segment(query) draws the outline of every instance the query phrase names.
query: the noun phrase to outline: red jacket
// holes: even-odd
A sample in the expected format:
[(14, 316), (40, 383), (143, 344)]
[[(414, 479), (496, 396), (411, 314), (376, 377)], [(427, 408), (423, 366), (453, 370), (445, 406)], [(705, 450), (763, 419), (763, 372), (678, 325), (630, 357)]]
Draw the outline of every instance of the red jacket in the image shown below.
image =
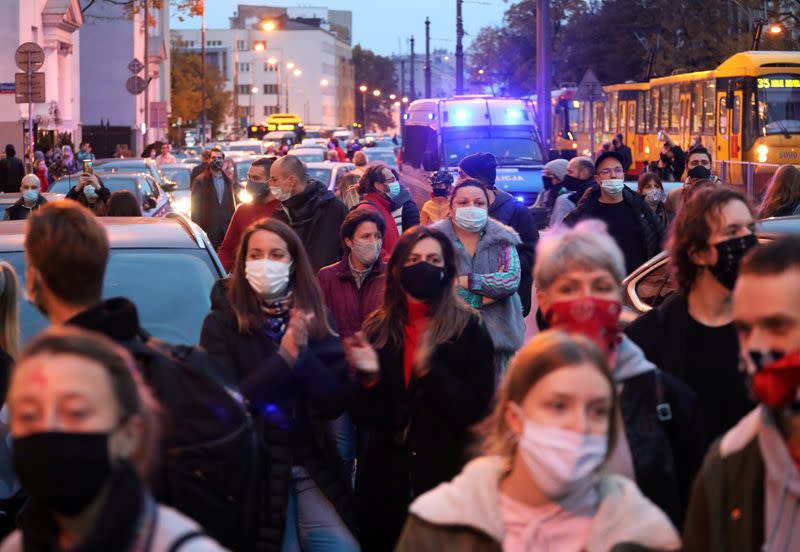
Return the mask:
[(385, 223), (386, 228), (383, 237), (382, 258), (387, 261), (395, 245), (399, 238), (399, 234), (396, 223), (391, 211), (391, 201), (376, 192), (370, 192), (364, 196), (362, 202), (357, 208), (360, 209), (371, 209), (376, 211), (382, 215)]
[(280, 203), (274, 199), (267, 202), (266, 204), (259, 201), (239, 205), (233, 215), (222, 243), (219, 248), (218, 254), (223, 266), (227, 272), (231, 271), (234, 265), (241, 237), (244, 232), (250, 225), (259, 220), (266, 218), (270, 218), (276, 209), (280, 207)]
[(362, 284), (360, 289), (356, 287), (356, 283), (348, 264), (349, 255), (348, 251), (340, 262), (321, 268), (317, 277), (327, 305), (334, 317), (338, 332), (343, 338), (348, 337), (360, 330), (363, 322), (370, 313), (381, 305), (384, 299), (385, 281), (385, 264), (379, 259)]

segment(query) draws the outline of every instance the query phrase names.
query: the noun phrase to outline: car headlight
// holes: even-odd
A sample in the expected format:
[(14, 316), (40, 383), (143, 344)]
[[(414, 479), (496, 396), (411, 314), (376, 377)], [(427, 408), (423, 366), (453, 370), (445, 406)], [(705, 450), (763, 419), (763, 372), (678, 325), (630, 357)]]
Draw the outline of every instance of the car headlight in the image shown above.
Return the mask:
[(246, 190), (241, 190), (238, 194), (238, 198), (241, 203), (249, 203), (253, 201), (253, 196), (245, 189)]
[(176, 201), (174, 208), (177, 212), (182, 213), (186, 215), (190, 215), (191, 209), (191, 199), (188, 197), (182, 197)]

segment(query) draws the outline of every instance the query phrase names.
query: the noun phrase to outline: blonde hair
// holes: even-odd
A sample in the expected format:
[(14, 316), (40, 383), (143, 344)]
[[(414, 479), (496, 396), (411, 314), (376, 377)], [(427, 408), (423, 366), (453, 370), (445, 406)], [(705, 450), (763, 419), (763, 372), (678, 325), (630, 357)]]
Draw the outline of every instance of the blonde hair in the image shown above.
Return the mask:
[(559, 330), (549, 330), (539, 334), (522, 347), (511, 360), (503, 382), (498, 392), (495, 406), (491, 415), (477, 427), (477, 432), (482, 438), (481, 450), (486, 454), (497, 455), (510, 459), (516, 452), (517, 440), (506, 424), (505, 415), (507, 406), (511, 403), (521, 404), (528, 393), (538, 382), (550, 373), (567, 366), (583, 363), (593, 364), (604, 377), (609, 385), (612, 401), (609, 411), (608, 448), (609, 453), (614, 450), (617, 438), (616, 415), (617, 402), (615, 389), (606, 358), (595, 343), (583, 336), (568, 334)]
[(758, 218), (768, 218), (774, 216), (782, 207), (793, 204), (800, 200), (800, 169), (793, 165), (782, 165), (774, 174), (769, 184), (763, 200), (759, 208)]
[(0, 261), (0, 320), (2, 320), (3, 327), (0, 333), (0, 347), (12, 358), (16, 359), (19, 352), (19, 342), (20, 332), (18, 302), (18, 291), (19, 287), (18, 280), (14, 269), (8, 262)]

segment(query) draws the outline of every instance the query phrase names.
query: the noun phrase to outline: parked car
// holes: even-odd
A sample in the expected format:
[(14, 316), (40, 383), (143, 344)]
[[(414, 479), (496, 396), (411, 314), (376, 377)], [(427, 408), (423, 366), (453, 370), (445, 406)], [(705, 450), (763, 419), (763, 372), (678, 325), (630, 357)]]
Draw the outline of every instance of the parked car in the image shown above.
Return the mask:
[(336, 191), (340, 180), (344, 175), (351, 171), (355, 170), (355, 165), (351, 163), (327, 162), (315, 162), (306, 164), (308, 177), (320, 180), (331, 191)]
[(399, 169), (395, 152), (389, 148), (377, 148), (371, 148), (364, 151), (370, 163), (377, 162), (383, 163), (399, 171)]
[[(658, 254), (629, 275), (623, 282), (623, 323), (629, 323), (642, 314), (660, 305), (671, 295), (677, 291), (677, 284), (674, 280), (669, 264), (668, 252), (664, 251)], [(773, 240), (780, 236), (788, 234), (800, 234), (800, 216), (767, 218), (758, 222), (756, 232), (760, 242)]]
[(220, 145), (225, 152), (230, 152), (233, 154), (238, 154), (250, 156), (259, 156), (264, 155), (265, 151), (263, 143), (257, 140), (248, 140), (244, 141), (237, 141), (220, 144)]
[[(203, 231), (186, 217), (174, 213), (162, 218), (152, 219), (117, 217), (99, 217), (108, 232), (111, 251), (104, 282), (103, 297), (107, 298), (123, 296), (136, 303), (141, 325), (146, 331), (161, 339), (177, 344), (198, 344), (203, 320), (210, 308), (210, 291), (215, 282), (226, 274), (217, 256)], [(24, 221), (8, 221), (0, 225), (0, 258), (11, 263), (20, 279), (20, 287), (24, 290), (25, 264), (23, 249)], [(32, 305), (20, 297), (19, 309), (23, 344), (49, 324)]]
[(297, 157), (305, 163), (311, 163), (324, 161), (326, 150), (319, 148), (309, 148), (303, 147), (289, 150), (288, 154)]
[(173, 165), (162, 165), (160, 168), (165, 177), (176, 183), (176, 190), (170, 194), (173, 209), (178, 212), (190, 216), (191, 212), (191, 177), (192, 167), (184, 164), (177, 164)]
[(102, 159), (93, 162), (93, 169), (95, 173), (121, 172), (134, 173), (144, 172), (149, 173), (163, 190), (169, 192), (174, 190), (174, 183), (168, 181), (161, 172), (158, 164), (153, 159)]
[(202, 159), (199, 157), (188, 157), (183, 159), (178, 160), (179, 163), (187, 166), (191, 169), (198, 165), (202, 163)]
[[(152, 176), (146, 173), (120, 173), (98, 173), (103, 185), (112, 193), (118, 190), (126, 190), (132, 193), (137, 199), (142, 207), (143, 214), (147, 217), (162, 217), (173, 210), (168, 194), (163, 191)], [(63, 177), (54, 183), (50, 190), (53, 193), (66, 195), (72, 187), (77, 184), (79, 175), (72, 175), (67, 177)]]

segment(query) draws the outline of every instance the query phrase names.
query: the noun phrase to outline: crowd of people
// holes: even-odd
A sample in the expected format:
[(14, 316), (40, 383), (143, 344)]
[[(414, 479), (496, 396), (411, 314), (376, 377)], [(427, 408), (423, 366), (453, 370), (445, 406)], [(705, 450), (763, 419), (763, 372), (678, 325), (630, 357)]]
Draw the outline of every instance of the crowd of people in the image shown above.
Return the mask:
[[(98, 216), (138, 216), (125, 193), (110, 194), (96, 175), (82, 173), (65, 200), (39, 203), (35, 174), (21, 176), (22, 203), (6, 211), (6, 218), (26, 218), (24, 295), (52, 324), (19, 350), (18, 278), (9, 264), (0, 262), (0, 364), (11, 447), (0, 447), (0, 470), (8, 483), (1, 550), (244, 550), (332, 552), (441, 551), (791, 550), (800, 545), (800, 240), (788, 235), (759, 245), (757, 219), (798, 212), (800, 170), (788, 165), (777, 171), (758, 210), (712, 174), (711, 153), (699, 146), (686, 153), (667, 140), (658, 171), (644, 173), (634, 190), (624, 184), (631, 157), (621, 138), (595, 158), (550, 161), (544, 168), (545, 189), (538, 203), (551, 209), (550, 226), (540, 236), (530, 210), (496, 186), (497, 161), (491, 153), (477, 152), (462, 159), (456, 179), (448, 170), (431, 174), (431, 198), (418, 209), (397, 172), (356, 150), (356, 170), (334, 191), (308, 176), (304, 163), (293, 155), (259, 157), (249, 168), (246, 187), (254, 201), (236, 206), (233, 184), (222, 169), (226, 154), (217, 147), (204, 153), (204, 164), (191, 181), (192, 218), (206, 233), (229, 276), (214, 284), (198, 345), (178, 347), (150, 339), (129, 299), (100, 297), (110, 244)], [(666, 248), (677, 291), (623, 328), (624, 278)], [(239, 416), (245, 421), (227, 440), (201, 440), (203, 419), (223, 424)], [(668, 198), (662, 181), (684, 178), (682, 189)], [(221, 400), (210, 410), (200, 395)]]

